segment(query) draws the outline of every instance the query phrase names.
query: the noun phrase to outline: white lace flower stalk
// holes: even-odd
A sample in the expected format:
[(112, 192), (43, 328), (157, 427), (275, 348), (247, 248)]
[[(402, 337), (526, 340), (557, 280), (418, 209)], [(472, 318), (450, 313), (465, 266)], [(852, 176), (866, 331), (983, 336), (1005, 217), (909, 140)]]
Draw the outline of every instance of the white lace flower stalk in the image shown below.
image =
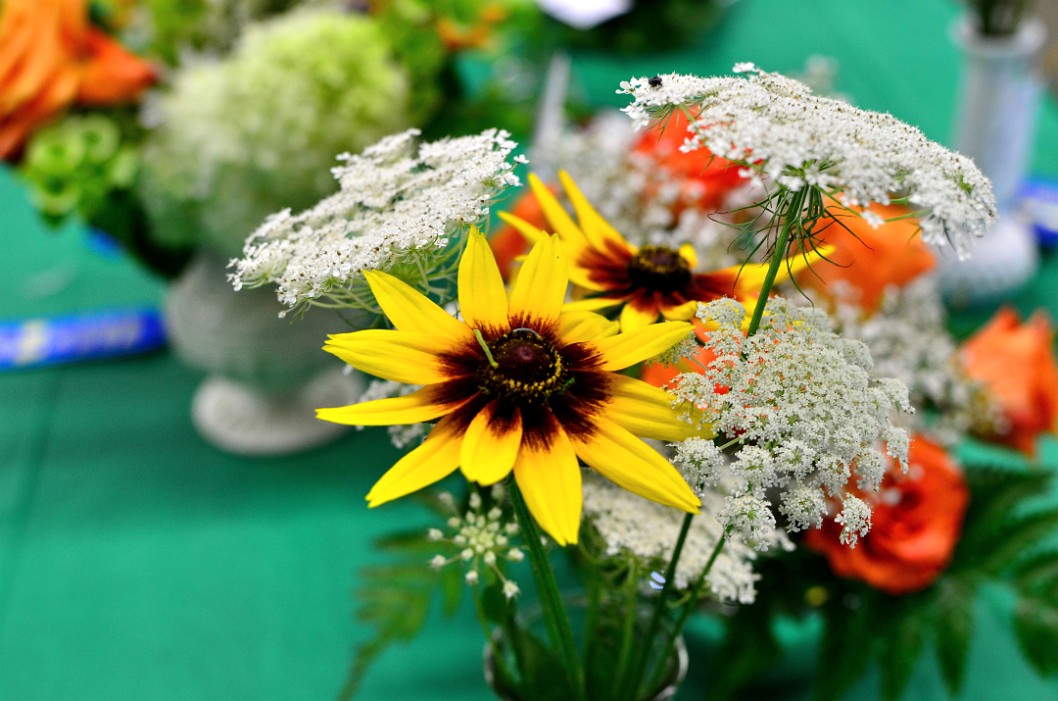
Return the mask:
[(273, 215), (247, 239), (243, 257), (232, 262), (230, 278), (236, 289), (275, 283), (279, 300), (293, 310), (310, 304), (371, 312), (379, 311), (363, 277), (364, 271), (381, 269), (442, 300), (453, 295), (457, 264), (465, 231), (487, 218), (492, 200), (505, 188), (521, 184), (512, 169), (521, 158), (507, 159), (516, 145), (505, 131), (492, 129), (473, 136), (445, 139), (415, 146), (418, 129), (387, 137), (358, 155), (341, 155), (344, 164), (332, 170), (341, 190), (298, 215), (286, 209)]
[[(633, 557), (640, 565), (639, 570), (655, 568), (665, 563), (671, 555), (683, 521), (682, 513), (647, 500), (591, 475), (586, 475), (583, 483), (585, 516), (604, 543), (604, 554), (609, 557)], [(723, 498), (717, 490), (695, 491), (702, 496), (702, 515), (694, 519), (681, 557), (676, 567), (673, 588), (679, 591), (691, 590), (705, 570), (711, 553), (725, 534), (714, 515), (723, 507)], [(755, 583), (760, 577), (752, 571), (756, 552), (738, 540), (733, 540), (725, 546), (706, 575), (706, 583), (716, 598), (722, 601), (752, 604), (756, 596)], [(780, 531), (773, 529), (761, 535), (771, 543), (780, 542), (783, 537)]]
[(736, 161), (760, 176), (770, 190), (770, 209), (778, 222), (796, 218), (795, 238), (808, 238), (817, 220), (827, 217), (826, 207), (845, 205), (854, 206), (905, 201), (916, 208), (924, 240), (935, 246), (951, 245), (960, 257), (968, 256), (973, 239), (986, 233), (995, 218), (995, 202), (990, 183), (970, 160), (931, 141), (916, 128), (885, 114), (859, 109), (839, 100), (816, 96), (801, 82), (742, 63), (733, 69), (742, 76), (704, 78), (674, 74), (622, 82), (619, 93), (631, 95), (634, 102), (624, 109), (640, 127), (680, 109), (688, 112), (693, 119), (684, 149), (708, 148), (717, 155)]
[(469, 500), (469, 510), (463, 514), (455, 512), (454, 501), (448, 492), (441, 495), (442, 500), (453, 509), (453, 514), (446, 524), (453, 534), (447, 537), (441, 529), (431, 528), (427, 535), (431, 541), (449, 543), (459, 550), (452, 558), (438, 554), (429, 562), (433, 568), (438, 569), (454, 563), (463, 563), (467, 568), (464, 578), (468, 585), (474, 586), (479, 582), (483, 571), (490, 571), (502, 585), (503, 595), (511, 600), (521, 592), (516, 582), (506, 576), (500, 566), (500, 562), (522, 562), (525, 554), (518, 548), (511, 545), (511, 538), (517, 535), (519, 531), (517, 524), (506, 519), (503, 510), (495, 504), (502, 503), (506, 490), (500, 485), (494, 485), (490, 491), (492, 505), (486, 512), (481, 496), (476, 492), (471, 493)]
[(675, 463), (701, 490), (721, 483), (728, 494), (718, 515), (721, 525), (760, 550), (768, 546), (771, 532), (780, 521), (790, 533), (820, 525), (834, 499), (842, 501), (843, 541), (852, 544), (870, 528), (870, 508), (846, 494), (850, 480), (863, 491), (877, 490), (886, 471), (883, 450), (907, 469), (908, 432), (890, 423), (895, 411), (911, 412), (907, 388), (900, 380), (871, 376), (872, 357), (863, 342), (836, 336), (827, 315), (819, 309), (797, 307), (778, 296), (769, 301), (767, 314), (756, 335), (742, 335), (743, 307), (733, 300), (720, 300), (701, 307), (699, 317), (710, 328), (709, 345), (717, 357), (702, 372), (678, 375), (672, 390), (685, 406), (692, 406), (714, 427), (725, 447), (739, 449), (731, 460), (708, 441), (695, 437), (677, 445)]

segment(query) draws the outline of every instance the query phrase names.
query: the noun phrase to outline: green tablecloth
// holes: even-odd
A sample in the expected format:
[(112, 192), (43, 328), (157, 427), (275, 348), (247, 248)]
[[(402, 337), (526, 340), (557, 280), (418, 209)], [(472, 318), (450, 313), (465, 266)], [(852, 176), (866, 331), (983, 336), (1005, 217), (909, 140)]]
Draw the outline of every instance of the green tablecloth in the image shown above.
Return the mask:
[[(331, 446), (296, 457), (254, 460), (228, 456), (206, 445), (191, 429), (188, 404), (200, 376), (165, 352), (137, 358), (0, 373), (0, 699), (22, 701), (61, 699), (152, 700), (329, 699), (341, 688), (354, 644), (366, 634), (351, 618), (358, 568), (376, 558), (370, 544), (377, 535), (429, 521), (410, 500), (369, 512), (362, 497), (396, 455), (379, 431), (352, 432)], [(751, 60), (768, 69), (797, 72), (812, 52), (840, 59), (838, 87), (862, 106), (890, 111), (944, 142), (948, 137), (959, 66), (946, 29), (957, 9), (955, 0), (904, 0), (882, 3), (835, 0), (743, 0), (732, 7), (722, 25), (698, 45), (675, 53), (617, 60), (613, 56), (579, 55), (574, 60), (575, 87), (596, 104), (622, 105), (612, 92), (621, 78), (674, 70), (720, 73), (737, 61)], [(37, 222), (18, 188), (5, 173), (0, 179), (0, 320), (159, 300), (164, 288), (125, 261), (96, 252), (76, 228), (48, 234)], [(480, 674), (480, 630), (466, 607), (454, 621), (433, 619), (421, 638), (385, 653), (367, 677), (361, 699), (489, 699)], [(1058, 682), (1038, 679), (1019, 658), (1011, 632), (1000, 621), (1006, 602), (997, 594), (980, 605), (964, 700), (1058, 698)], [(1058, 113), (1049, 97), (1043, 106), (1034, 163), (1036, 172), (1058, 177)], [(1012, 301), (1027, 310), (1043, 303), (1058, 318), (1058, 259), (1050, 258), (1031, 288)], [(707, 682), (704, 636), (691, 630), (692, 672), (678, 699), (698, 699)], [(944, 698), (936, 663), (926, 657), (916, 672), (906, 699)], [(877, 699), (873, 679), (865, 679), (849, 699)], [(1048, 444), (1046, 458), (1056, 463), (1055, 444)], [(789, 698), (801, 698), (804, 690), (790, 688)]]

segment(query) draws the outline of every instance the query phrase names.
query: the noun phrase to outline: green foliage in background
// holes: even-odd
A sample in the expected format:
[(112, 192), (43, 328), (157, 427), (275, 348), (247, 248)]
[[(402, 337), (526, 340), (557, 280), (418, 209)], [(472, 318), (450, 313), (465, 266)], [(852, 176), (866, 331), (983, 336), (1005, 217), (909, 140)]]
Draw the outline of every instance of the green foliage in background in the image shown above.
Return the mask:
[(970, 640), (973, 634), (975, 603), (983, 586), (1002, 585), (1014, 594), (1013, 626), (1024, 657), (1041, 674), (1058, 674), (1058, 550), (1058, 507), (1040, 507), (1038, 498), (1052, 488), (1053, 474), (1049, 471), (984, 464), (968, 465), (965, 474), (972, 495), (963, 531), (949, 567), (928, 589), (900, 596), (890, 595), (861, 582), (838, 578), (830, 572), (824, 558), (805, 549), (761, 561), (758, 600), (724, 619), (725, 637), (715, 661), (709, 699), (751, 698), (762, 690), (753, 686), (754, 680), (776, 664), (783, 651), (774, 629), (779, 617), (798, 617), (816, 613), (822, 617), (823, 633), (818, 652), (818, 671), (815, 677), (816, 697), (822, 701), (837, 701), (875, 663), (881, 674), (881, 697), (887, 701), (900, 699), (918, 661), (931, 646), (938, 660), (947, 690), (955, 696), (963, 686)]
[(148, 132), (143, 153), (144, 167), (139, 187), (158, 240), (169, 245), (205, 245), (230, 257), (241, 253), (243, 241), (272, 213), (287, 207), (295, 211), (303, 210), (337, 189), (329, 170), (339, 153), (358, 152), (385, 135), (409, 127), (411, 94), (406, 73), (392, 58), (387, 40), (378, 25), (365, 16), (323, 11), (303, 11), (250, 27), (233, 53), (224, 60), (186, 67), (176, 75), (171, 90), (153, 106), (160, 123)]

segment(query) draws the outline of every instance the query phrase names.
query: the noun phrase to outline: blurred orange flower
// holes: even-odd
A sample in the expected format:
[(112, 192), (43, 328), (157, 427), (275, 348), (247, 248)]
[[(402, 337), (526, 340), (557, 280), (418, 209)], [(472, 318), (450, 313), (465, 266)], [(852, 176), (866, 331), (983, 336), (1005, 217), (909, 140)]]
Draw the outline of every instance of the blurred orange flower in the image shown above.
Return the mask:
[[(680, 185), (680, 195), (677, 199), (677, 211), (690, 207), (709, 212), (717, 211), (722, 208), (731, 192), (747, 184), (747, 178), (740, 174), (741, 166), (714, 155), (707, 149), (703, 148), (688, 152), (681, 151), (680, 147), (688, 136), (688, 120), (682, 113), (677, 112), (663, 124), (656, 125), (644, 133), (635, 144), (633, 152), (651, 158), (659, 168), (665, 169)], [(648, 197), (655, 193), (646, 192), (644, 196)]]
[(492, 39), (495, 27), (509, 18), (509, 12), (499, 4), (491, 4), (482, 8), (473, 24), (464, 24), (449, 16), (441, 16), (437, 21), (436, 26), (438, 34), (447, 50), (454, 53), (465, 50), (483, 48)]
[(157, 78), (156, 71), (150, 64), (130, 53), (107, 35), (89, 23), (86, 0), (5, 0), (0, 11), (0, 159), (11, 160), (17, 158), (25, 142), (34, 129), (52, 119), (73, 104), (97, 106), (132, 101)]
[[(860, 293), (859, 301), (864, 310), (875, 311), (887, 287), (904, 285), (933, 269), (936, 263), (934, 256), (918, 234), (918, 224), (915, 218), (903, 218), (881, 224), (876, 228), (863, 218), (831, 208), (830, 212), (838, 218), (820, 233), (819, 239), (835, 248), (828, 258), (832, 264), (814, 266), (800, 275), (797, 282), (822, 291), (838, 280), (849, 285)], [(900, 206), (873, 205), (870, 211), (885, 220), (908, 216), (909, 210)]]
[(854, 549), (839, 543), (840, 526), (828, 518), (821, 529), (810, 530), (806, 535), (807, 546), (825, 555), (832, 570), (839, 576), (861, 580), (892, 595), (906, 594), (929, 586), (948, 565), (961, 533), (963, 520), (970, 496), (960, 469), (944, 450), (924, 437), (916, 436), (911, 445), (908, 458), (909, 472), (905, 476), (891, 465), (878, 494), (863, 498), (873, 501), (872, 529)]
[(1025, 323), (1021, 323), (1018, 315), (1012, 308), (1004, 307), (998, 311), (991, 321), (965, 342), (962, 350), (964, 362), (969, 375), (985, 384), (999, 403), (1004, 420), (1010, 430), (992, 437), (998, 442), (1012, 447), (1031, 457), (1035, 455), (1036, 438), (1042, 433), (1058, 431), (1058, 367), (1053, 346), (1055, 333), (1049, 319), (1041, 312), (1037, 312)]
[(695, 323), (695, 334), (702, 343), (693, 360), (681, 360), (675, 365), (670, 365), (658, 362), (650, 362), (644, 363), (641, 369), (640, 378), (652, 385), (663, 388), (669, 385), (680, 374), (686, 372), (693, 372), (702, 373), (716, 358), (716, 354), (708, 345), (708, 333), (705, 326), (699, 323)]

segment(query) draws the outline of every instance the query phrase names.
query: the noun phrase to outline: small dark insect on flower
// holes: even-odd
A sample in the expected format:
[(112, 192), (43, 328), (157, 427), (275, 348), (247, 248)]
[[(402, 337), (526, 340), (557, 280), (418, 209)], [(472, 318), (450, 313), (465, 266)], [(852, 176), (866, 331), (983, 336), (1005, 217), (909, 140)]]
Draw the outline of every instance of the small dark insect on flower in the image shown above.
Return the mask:
[(657, 88), (661, 86), (663, 82), (661, 76), (655, 75), (648, 79), (648, 85), (652, 88)]

